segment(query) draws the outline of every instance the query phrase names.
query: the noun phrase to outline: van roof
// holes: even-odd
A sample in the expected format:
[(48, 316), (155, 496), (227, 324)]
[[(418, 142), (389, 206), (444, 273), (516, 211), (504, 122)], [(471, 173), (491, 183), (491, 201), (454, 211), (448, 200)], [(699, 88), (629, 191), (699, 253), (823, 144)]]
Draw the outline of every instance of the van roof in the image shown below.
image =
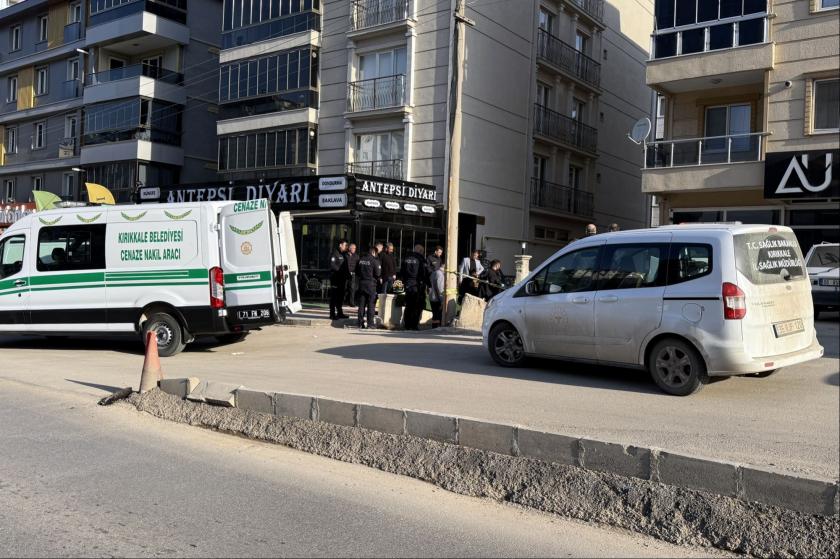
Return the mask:
[(584, 237), (573, 242), (577, 243), (595, 238), (600, 240), (605, 239), (631, 237), (658, 232), (671, 232), (675, 233), (684, 232), (706, 232), (714, 234), (726, 234), (733, 235), (746, 233), (767, 232), (772, 228), (780, 232), (793, 232), (788, 226), (775, 225), (724, 223), (691, 223), (689, 224), (667, 225), (654, 228), (640, 229), (631, 229), (615, 232), (600, 233), (595, 237)]

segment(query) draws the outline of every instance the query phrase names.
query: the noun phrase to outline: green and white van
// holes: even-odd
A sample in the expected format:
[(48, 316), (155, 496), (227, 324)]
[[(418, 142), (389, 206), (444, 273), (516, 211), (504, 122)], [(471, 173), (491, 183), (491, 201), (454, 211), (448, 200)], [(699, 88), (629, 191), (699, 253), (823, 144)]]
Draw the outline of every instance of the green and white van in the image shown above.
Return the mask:
[(297, 282), (297, 262), (289, 213), (282, 213), (276, 220), (266, 199), (243, 202), (208, 202), (120, 206), (94, 206), (49, 210), (28, 216), (14, 223), (0, 238), (0, 333), (70, 336), (113, 334), (140, 334), (155, 331), (161, 356), (175, 355), (198, 336), (214, 336), (226, 344), (243, 338), (249, 330), (277, 323), (301, 308)]

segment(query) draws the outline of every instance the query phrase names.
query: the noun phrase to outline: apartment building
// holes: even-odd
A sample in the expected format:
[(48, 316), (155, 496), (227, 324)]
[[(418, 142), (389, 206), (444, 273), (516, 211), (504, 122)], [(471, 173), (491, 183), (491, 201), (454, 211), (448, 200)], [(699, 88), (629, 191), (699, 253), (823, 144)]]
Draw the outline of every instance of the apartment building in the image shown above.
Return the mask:
[(68, 1), (25, 0), (0, 11), (0, 84), (6, 99), (0, 105), (0, 200), (29, 201), (32, 190), (48, 190), (68, 200), (85, 196), (80, 186), (86, 181), (108, 185), (119, 201), (128, 201), (139, 184), (150, 186), (214, 179), (216, 171), (216, 149), (213, 141), (185, 142), (183, 132), (188, 129), (192, 137), (212, 138), (216, 130), (220, 5), (212, 0), (175, 0), (104, 0)]
[(790, 225), (795, 230), (804, 251), (819, 241), (840, 241), (840, 158), (838, 135), (840, 122), (840, 17), (837, 0), (725, 0), (706, 2), (691, 0), (656, 0), (655, 25), (646, 82), (660, 94), (653, 141), (646, 144), (643, 191), (657, 196), (661, 222), (734, 221)]

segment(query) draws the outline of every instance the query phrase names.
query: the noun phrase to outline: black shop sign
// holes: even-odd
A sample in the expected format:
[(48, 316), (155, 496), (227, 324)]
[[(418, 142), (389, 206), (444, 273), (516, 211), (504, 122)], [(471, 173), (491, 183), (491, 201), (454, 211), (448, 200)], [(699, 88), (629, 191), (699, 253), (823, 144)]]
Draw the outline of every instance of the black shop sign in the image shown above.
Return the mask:
[(840, 150), (819, 150), (821, 151), (767, 153), (765, 161), (764, 195), (766, 199), (827, 198), (840, 197)]

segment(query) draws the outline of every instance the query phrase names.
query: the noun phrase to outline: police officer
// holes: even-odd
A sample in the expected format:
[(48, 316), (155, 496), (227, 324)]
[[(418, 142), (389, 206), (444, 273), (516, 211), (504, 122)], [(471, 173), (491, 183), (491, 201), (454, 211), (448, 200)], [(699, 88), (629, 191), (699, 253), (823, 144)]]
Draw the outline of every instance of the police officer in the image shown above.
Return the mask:
[(406, 330), (418, 330), (421, 316), (425, 301), (426, 289), (428, 283), (428, 272), (423, 245), (417, 244), (412, 251), (403, 259), (400, 273), (405, 289), (405, 301), (404, 322)]
[[(381, 277), (381, 266), (374, 247), (371, 247), (366, 255), (361, 258), (358, 263), (356, 275), (359, 280), (359, 296), (360, 300), (357, 313), (357, 322), (359, 328), (373, 328), (375, 325), (375, 310), (376, 296), (378, 284)], [(365, 311), (367, 315), (367, 322), (365, 326)]]
[(340, 240), (336, 250), (331, 254), (330, 261), (330, 269), (331, 273), (330, 278), (331, 285), (330, 306), (330, 319), (334, 320), (348, 318), (343, 312), (342, 305), (344, 300), (346, 284), (349, 277), (349, 270), (347, 261), (345, 256), (347, 248), (347, 240)]

